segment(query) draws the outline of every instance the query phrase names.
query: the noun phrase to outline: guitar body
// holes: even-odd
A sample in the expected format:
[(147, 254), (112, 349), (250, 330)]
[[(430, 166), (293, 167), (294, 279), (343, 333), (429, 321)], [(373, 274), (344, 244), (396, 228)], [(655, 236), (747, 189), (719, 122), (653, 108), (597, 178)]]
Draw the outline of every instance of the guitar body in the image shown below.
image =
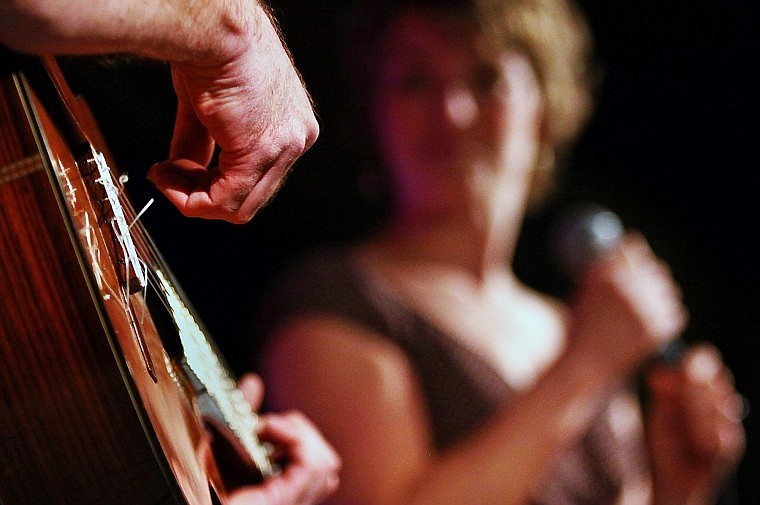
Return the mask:
[(91, 198), (84, 164), (74, 151), (99, 140), (83, 134), (81, 128), (90, 121), (85, 108), (64, 90), (55, 66), (43, 73), (57, 84), (51, 88), (69, 116), (62, 125), (60, 111), (43, 99), (44, 94), (20, 73), (3, 81), (0, 92), (0, 285), (3, 291), (0, 300), (0, 505), (46, 504), (55, 505), (120, 504), (210, 504), (217, 475), (189, 385), (166, 350), (145, 305), (143, 294), (128, 289), (129, 265), (113, 260), (119, 247), (103, 216), (102, 203)]

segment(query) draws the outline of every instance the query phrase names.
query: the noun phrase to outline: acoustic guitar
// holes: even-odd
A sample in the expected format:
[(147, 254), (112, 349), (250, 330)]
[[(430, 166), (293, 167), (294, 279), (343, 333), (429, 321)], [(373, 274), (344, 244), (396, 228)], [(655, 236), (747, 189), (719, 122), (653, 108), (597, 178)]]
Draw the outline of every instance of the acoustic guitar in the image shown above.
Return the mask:
[(145, 230), (124, 191), (124, 177), (118, 173), (86, 104), (71, 93), (54, 58), (42, 58), (39, 67), (17, 72), (0, 83), (0, 285), (3, 291), (0, 306), (0, 505), (177, 504), (205, 505), (222, 501), (228, 488), (208, 436), (209, 429), (242, 457), (239, 464), (254, 479), (264, 479), (277, 471), (255, 433), (257, 418), (235, 387), (235, 381)]

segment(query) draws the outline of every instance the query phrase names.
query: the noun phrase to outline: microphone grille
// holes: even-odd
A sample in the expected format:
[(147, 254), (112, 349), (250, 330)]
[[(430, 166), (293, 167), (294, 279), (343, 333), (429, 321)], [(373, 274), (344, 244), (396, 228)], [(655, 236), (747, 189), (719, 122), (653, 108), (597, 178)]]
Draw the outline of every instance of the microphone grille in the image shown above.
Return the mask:
[(620, 241), (624, 233), (624, 227), (619, 217), (614, 213), (601, 205), (587, 203), (573, 207), (559, 218), (555, 224), (552, 236), (553, 255), (558, 264), (567, 274), (574, 276), (580, 273), (590, 261), (615, 247)]

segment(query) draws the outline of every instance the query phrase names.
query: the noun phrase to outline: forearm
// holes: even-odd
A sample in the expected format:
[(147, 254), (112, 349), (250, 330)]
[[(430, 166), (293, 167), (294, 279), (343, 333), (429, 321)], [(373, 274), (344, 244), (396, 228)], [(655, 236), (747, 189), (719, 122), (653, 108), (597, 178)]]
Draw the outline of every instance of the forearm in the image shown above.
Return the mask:
[(485, 504), (525, 504), (546, 476), (546, 472), (558, 454), (574, 444), (583, 436), (610, 396), (621, 384), (609, 371), (592, 363), (580, 353), (560, 359), (544, 376), (529, 393), (517, 398), (472, 438), (441, 458), (427, 475), (425, 484), (419, 488), (417, 503), (456, 504), (475, 502)]
[(247, 34), (256, 33), (264, 27), (270, 29), (266, 11), (258, 2), (235, 0), (104, 0), (94, 4), (88, 0), (0, 0), (0, 42), (16, 50), (39, 54), (53, 53), (62, 54), (129, 53), (174, 61), (219, 61), (232, 56), (248, 38)]

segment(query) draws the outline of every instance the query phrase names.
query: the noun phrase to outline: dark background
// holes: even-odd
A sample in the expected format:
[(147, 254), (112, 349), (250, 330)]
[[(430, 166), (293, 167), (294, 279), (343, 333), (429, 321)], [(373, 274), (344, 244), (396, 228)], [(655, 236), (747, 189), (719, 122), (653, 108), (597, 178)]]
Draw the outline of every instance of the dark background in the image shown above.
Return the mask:
[[(527, 219), (515, 266), (526, 282), (561, 295), (568, 286), (547, 256), (547, 230), (557, 211), (571, 201), (597, 201), (616, 211), (628, 226), (642, 230), (655, 250), (670, 263), (692, 314), (685, 340), (709, 340), (719, 347), (735, 374), (737, 386), (756, 407), (746, 420), (749, 438), (748, 452), (726, 497), (742, 505), (759, 504), (760, 382), (757, 378), (760, 328), (758, 276), (756, 152), (759, 141), (756, 65), (758, 61), (758, 6), (754, 0), (669, 0), (628, 2), (604, 0), (581, 1), (593, 29), (605, 78), (597, 112), (563, 178), (563, 191), (545, 210)], [(317, 105), (322, 131), (317, 145), (302, 158), (277, 198), (245, 226), (183, 218), (142, 180), (149, 166), (165, 157), (171, 133), (175, 100), (165, 65), (139, 62), (109, 65), (78, 59), (65, 61), (73, 87), (83, 93), (92, 106), (121, 170), (132, 177), (127, 186), (138, 209), (153, 195), (157, 201), (143, 219), (177, 277), (235, 371), (242, 372), (250, 363), (246, 356), (251, 346), (241, 335), (248, 309), (261, 296), (270, 276), (294, 254), (320, 243), (353, 237), (369, 228), (378, 214), (378, 202), (358, 163), (360, 147), (351, 136), (351, 123), (344, 114), (346, 79), (338, 64), (342, 44), (338, 36), (351, 0), (329, 2), (282, 0), (272, 2), (291, 50)]]

